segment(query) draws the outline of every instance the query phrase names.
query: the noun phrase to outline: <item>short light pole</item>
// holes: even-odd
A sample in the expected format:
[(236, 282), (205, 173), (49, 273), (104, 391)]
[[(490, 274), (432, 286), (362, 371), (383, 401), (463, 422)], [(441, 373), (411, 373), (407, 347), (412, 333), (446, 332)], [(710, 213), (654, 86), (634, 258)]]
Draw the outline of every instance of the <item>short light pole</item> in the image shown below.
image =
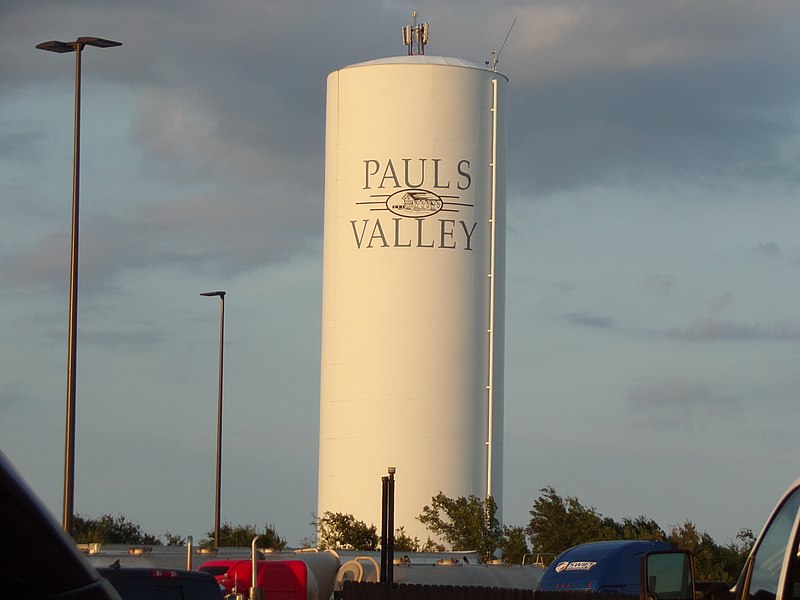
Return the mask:
[(78, 289), (79, 239), (79, 180), (80, 136), (81, 58), (83, 48), (88, 45), (103, 48), (121, 46), (120, 42), (94, 37), (80, 37), (71, 42), (49, 41), (37, 44), (36, 48), (59, 53), (76, 52), (74, 124), (74, 138), (72, 224), (68, 349), (68, 377), (67, 386), (64, 485), (63, 517), (62, 526), (68, 534), (72, 535), (74, 508), (74, 484), (76, 405), (75, 399), (76, 385)]
[(221, 479), (222, 449), (222, 418), (223, 396), (223, 367), (224, 345), (225, 301), (226, 291), (217, 291), (201, 292), (200, 295), (210, 297), (218, 296), (221, 300), (219, 348), (218, 400), (217, 421), (217, 444), (216, 467), (215, 510), (214, 545), (215, 550), (219, 548), (220, 532)]

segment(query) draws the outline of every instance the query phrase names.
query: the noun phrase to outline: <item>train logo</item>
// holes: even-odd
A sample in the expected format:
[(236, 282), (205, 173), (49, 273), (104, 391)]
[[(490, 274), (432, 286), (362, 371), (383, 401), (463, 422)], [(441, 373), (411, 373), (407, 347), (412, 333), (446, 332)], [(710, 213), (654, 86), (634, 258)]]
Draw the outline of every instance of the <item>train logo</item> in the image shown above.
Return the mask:
[(388, 197), (386, 201), (386, 208), (393, 213), (401, 217), (422, 218), (432, 216), (441, 210), (445, 204), (442, 198), (435, 194), (426, 190), (420, 189), (410, 189), (397, 192)]
[(382, 200), (375, 200), (363, 202), (357, 202), (358, 205), (371, 205), (370, 211), (388, 211), (400, 217), (415, 219), (422, 219), (433, 216), (440, 212), (460, 212), (460, 207), (473, 207), (470, 203), (453, 202), (460, 197), (451, 195), (440, 195), (422, 188), (405, 188), (391, 194), (372, 194), (371, 198), (382, 198)]

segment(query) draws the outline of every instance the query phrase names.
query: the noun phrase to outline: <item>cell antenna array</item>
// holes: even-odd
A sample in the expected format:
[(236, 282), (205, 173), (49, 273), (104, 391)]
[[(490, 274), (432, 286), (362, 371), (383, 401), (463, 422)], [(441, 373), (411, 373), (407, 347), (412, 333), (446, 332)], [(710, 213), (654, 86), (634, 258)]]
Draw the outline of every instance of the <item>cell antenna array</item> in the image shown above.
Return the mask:
[(425, 55), (425, 46), (428, 42), (429, 34), (429, 24), (425, 23), (417, 24), (417, 11), (412, 11), (413, 25), (406, 25), (402, 27), (403, 43), (407, 48), (409, 56), (414, 55)]

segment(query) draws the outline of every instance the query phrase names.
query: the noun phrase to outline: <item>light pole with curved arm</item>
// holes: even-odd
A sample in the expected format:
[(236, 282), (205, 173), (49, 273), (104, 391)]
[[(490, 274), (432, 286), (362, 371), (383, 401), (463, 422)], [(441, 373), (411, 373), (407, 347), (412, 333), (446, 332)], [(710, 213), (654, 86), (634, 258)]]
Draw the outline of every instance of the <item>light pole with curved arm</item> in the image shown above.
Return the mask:
[(59, 53), (76, 52), (74, 124), (73, 190), (71, 259), (70, 278), (70, 294), (68, 348), (68, 370), (66, 420), (63, 515), (62, 526), (68, 534), (72, 535), (74, 510), (74, 485), (76, 404), (75, 400), (76, 384), (78, 287), (79, 241), (79, 178), (80, 134), (81, 64), (82, 49), (87, 45), (102, 48), (121, 46), (120, 42), (94, 37), (80, 37), (71, 42), (49, 41), (37, 44), (36, 48)]
[(224, 341), (225, 301), (226, 291), (217, 291), (201, 292), (200, 295), (210, 297), (218, 296), (221, 300), (219, 348), (218, 402), (217, 421), (217, 445), (216, 468), (215, 509), (214, 548), (219, 548), (220, 526), (221, 482), (222, 440), (222, 417), (223, 395), (223, 363)]

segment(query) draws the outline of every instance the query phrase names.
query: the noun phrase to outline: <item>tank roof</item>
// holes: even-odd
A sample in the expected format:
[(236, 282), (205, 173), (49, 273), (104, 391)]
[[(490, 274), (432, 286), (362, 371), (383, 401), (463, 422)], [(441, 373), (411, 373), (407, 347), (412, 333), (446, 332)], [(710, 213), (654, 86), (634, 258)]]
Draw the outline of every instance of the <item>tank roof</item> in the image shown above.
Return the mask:
[(434, 65), (457, 66), (486, 70), (490, 70), (487, 66), (457, 58), (440, 56), (424, 55), (402, 55), (396, 56), (381, 58), (350, 65), (343, 68), (361, 67), (365, 66), (399, 64), (413, 64)]

